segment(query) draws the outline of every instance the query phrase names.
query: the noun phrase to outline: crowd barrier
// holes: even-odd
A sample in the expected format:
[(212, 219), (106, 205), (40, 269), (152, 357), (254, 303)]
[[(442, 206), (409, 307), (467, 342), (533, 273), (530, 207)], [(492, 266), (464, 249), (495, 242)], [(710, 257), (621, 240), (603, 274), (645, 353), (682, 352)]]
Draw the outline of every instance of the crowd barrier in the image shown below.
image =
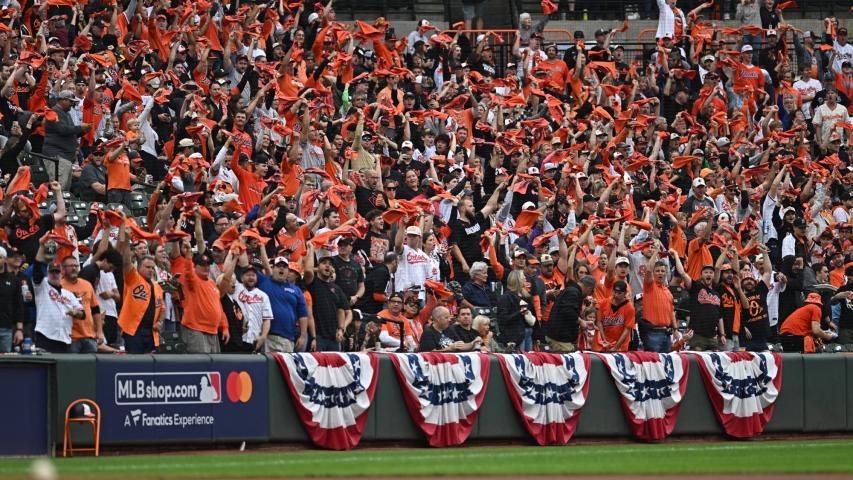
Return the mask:
[[(0, 380), (4, 393), (0, 397), (0, 455), (50, 454), (53, 445), (62, 443), (64, 407), (77, 398), (93, 398), (103, 411), (101, 446), (226, 443), (231, 442), (309, 442), (278, 364), (271, 355), (217, 355), (162, 355), (140, 356), (65, 355), (0, 357)], [(853, 355), (783, 355), (783, 386), (766, 433), (812, 434), (853, 432)], [(382, 354), (379, 363), (379, 379), (362, 441), (396, 441), (427, 442), (405, 408), (398, 378), (389, 359)], [(630, 437), (616, 388), (602, 360), (592, 355), (589, 392), (574, 436), (579, 437)], [(469, 440), (531, 440), (510, 400), (497, 358), (492, 357), (485, 398)], [(696, 359), (691, 357), (687, 388), (673, 435), (723, 435), (705, 390)], [(88, 441), (81, 428), (78, 442)], [(198, 402), (199, 396), (207, 396), (207, 402)]]

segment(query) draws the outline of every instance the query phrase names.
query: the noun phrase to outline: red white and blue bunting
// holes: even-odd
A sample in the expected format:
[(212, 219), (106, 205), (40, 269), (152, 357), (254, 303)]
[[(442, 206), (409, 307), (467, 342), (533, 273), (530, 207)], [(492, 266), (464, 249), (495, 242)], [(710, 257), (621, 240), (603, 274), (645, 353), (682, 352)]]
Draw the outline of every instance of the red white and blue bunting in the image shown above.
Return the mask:
[(775, 353), (728, 352), (726, 353), (694, 353), (698, 360), (705, 387), (716, 414), (726, 433), (734, 437), (745, 438), (760, 435), (771, 418), (776, 401), (781, 390), (782, 370), (781, 354)]
[(568, 354), (556, 354), (529, 352), (522, 354), (509, 354), (497, 355), (502, 369), (509, 396), (525, 427), (539, 445), (564, 445), (568, 443), (576, 429), (582, 407), (586, 402), (589, 386), (590, 356), (578, 353)]
[(291, 392), (300, 418), (310, 438), (317, 446), (337, 450), (353, 449), (359, 442), (363, 434), (369, 408), (373, 400), (378, 376), (378, 360), (376, 355), (360, 353), (302, 353), (288, 354), (274, 353), (275, 357)]
[(391, 360), (401, 384), (401, 388), (406, 406), (412, 418), (426, 436), (431, 446), (440, 447), (459, 445), (465, 442), (470, 434), (475, 422), (484, 397), (489, 375), (489, 359), (487, 355), (476, 353), (451, 354), (447, 353), (423, 353), (421, 354), (388, 354)]
[(599, 354), (609, 370), (614, 380), (631, 431), (636, 437), (647, 440), (662, 440), (671, 434), (675, 426), (680, 404), (686, 391), (689, 368), (689, 360), (685, 355), (676, 353), (662, 354), (651, 352), (630, 352), (615, 354)]

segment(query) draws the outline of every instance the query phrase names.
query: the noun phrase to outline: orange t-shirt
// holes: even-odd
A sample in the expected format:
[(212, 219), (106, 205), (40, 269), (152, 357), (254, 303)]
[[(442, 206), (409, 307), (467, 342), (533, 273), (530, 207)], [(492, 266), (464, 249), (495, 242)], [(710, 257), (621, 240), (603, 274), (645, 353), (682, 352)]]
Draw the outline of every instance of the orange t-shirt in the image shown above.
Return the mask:
[[(598, 319), (603, 325), (605, 339), (612, 344), (618, 341), (624, 330), (633, 330), (635, 323), (635, 309), (631, 301), (627, 301), (623, 304), (614, 310), (611, 302), (607, 301), (599, 304), (598, 315)], [(615, 350), (621, 352), (627, 351), (631, 336), (629, 334)], [(604, 350), (600, 342), (599, 335), (594, 336), (593, 351), (602, 351)]]
[(184, 310), (184, 315), (181, 322), (183, 326), (209, 334), (216, 334), (220, 331), (226, 331), (228, 327), (227, 319), (221, 305), (219, 289), (211, 278), (204, 280), (195, 273), (193, 262), (187, 261), (184, 266), (183, 274), (180, 279), (185, 297), (183, 302)]
[(670, 233), (670, 248), (676, 251), (680, 258), (684, 258), (686, 254), (687, 242), (686, 237), (683, 231), (680, 227), (676, 225), (673, 228)]
[(735, 74), (735, 78), (734, 83), (737, 85), (749, 85), (757, 89), (764, 89), (765, 81), (764, 73), (762, 71), (759, 67), (754, 65), (750, 66), (746, 66), (745, 64), (738, 64)]
[(545, 78), (547, 82), (552, 82), (562, 87), (568, 82), (569, 76), (569, 68), (563, 60), (557, 59), (552, 60), (545, 60), (539, 63), (538, 68), (543, 70), (547, 73)]
[(91, 339), (95, 339), (94, 322), (92, 311), (92, 307), (97, 307), (99, 304), (91, 283), (84, 279), (79, 278), (73, 283), (64, 278), (61, 281), (62, 288), (71, 292), (76, 296), (82, 305), (86, 316), (85, 319), (74, 319), (72, 327), (72, 340), (76, 340), (86, 338)]
[(112, 161), (106, 159), (107, 176), (108, 184), (108, 190), (118, 189), (123, 190), (131, 190), (130, 171), (130, 161), (127, 155), (123, 153)]
[(239, 189), (238, 193), (240, 201), (249, 209), (260, 203), (263, 196), (263, 192), (267, 185), (266, 181), (253, 172), (250, 172), (244, 169), (237, 163), (232, 163), (232, 170), (239, 180)]
[(691, 279), (694, 280), (698, 279), (701, 275), (702, 268), (706, 265), (713, 265), (713, 258), (709, 246), (702, 244), (699, 238), (697, 238), (690, 241), (688, 245), (687, 264), (687, 272)]
[(674, 301), (671, 291), (665, 285), (659, 284), (652, 279), (650, 280), (644, 279), (643, 288), (643, 319), (658, 327), (666, 327), (671, 326), (674, 309)]
[(276, 239), (280, 249), (286, 249), (292, 251), (289, 261), (297, 261), (307, 253), (306, 244), (311, 234), (307, 225), (301, 225), (293, 235), (289, 235), (283, 228)]
[[(92, 129), (81, 137), (87, 145), (93, 145), (95, 140), (95, 135), (97, 128), (105, 114), (110, 112), (110, 106), (113, 102), (113, 96), (111, 90), (104, 88), (99, 92), (94, 93), (91, 99), (87, 96), (84, 99), (82, 108), (83, 114), (82, 122), (92, 124)], [(99, 98), (103, 98), (103, 101), (99, 101)]]
[(820, 322), (822, 312), (820, 306), (813, 304), (806, 304), (793, 312), (785, 319), (780, 328), (780, 334), (789, 334), (797, 336), (807, 336), (811, 335), (812, 330), (811, 326), (812, 322)]

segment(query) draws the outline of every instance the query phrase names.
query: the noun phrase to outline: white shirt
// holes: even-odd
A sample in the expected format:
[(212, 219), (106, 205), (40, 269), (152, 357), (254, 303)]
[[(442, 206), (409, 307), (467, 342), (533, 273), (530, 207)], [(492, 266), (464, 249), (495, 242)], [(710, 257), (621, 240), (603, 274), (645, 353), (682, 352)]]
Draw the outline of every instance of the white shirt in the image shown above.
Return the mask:
[[(674, 36), (675, 30), (675, 13), (665, 0), (657, 0), (657, 4), (659, 9), (659, 18), (656, 35), (656, 38), (663, 38), (666, 33)], [(679, 11), (678, 15), (680, 16), (682, 25), (686, 27), (687, 23), (682, 12)]]
[(420, 298), (425, 299), (425, 292), (422, 288), (426, 279), (430, 278), (432, 266), (429, 256), (423, 250), (410, 248), (409, 246), (404, 244), (396, 274), (396, 281), (395, 288), (399, 291), (403, 291), (413, 286), (422, 287), (419, 294)]
[(272, 319), (273, 315), (269, 298), (266, 293), (257, 288), (250, 290), (246, 288), (243, 284), (237, 282), (234, 294), (232, 296), (232, 300), (236, 301), (242, 310), (248, 329), (242, 336), (243, 342), (253, 344), (256, 338), (261, 334), (263, 323)]
[[(796, 81), (792, 86), (804, 97), (809, 97), (813, 98), (815, 94), (823, 90), (823, 86), (821, 82), (813, 78), (806, 82), (801, 79)], [(811, 119), (811, 113), (809, 108), (810, 104), (810, 99), (803, 102), (801, 109), (806, 119)]]
[(845, 223), (849, 222), (850, 218), (850, 214), (843, 206), (839, 206), (833, 210), (832, 215), (835, 222), (841, 223)]
[[(821, 126), (821, 139), (818, 139), (823, 143), (828, 143), (829, 138), (832, 133), (836, 129), (835, 125), (839, 122), (849, 122), (850, 118), (846, 108), (839, 103), (837, 103), (834, 109), (830, 109), (828, 105), (825, 103), (816, 108), (813, 120), (813, 124)], [(841, 134), (840, 130), (838, 133)]]
[(839, 44), (836, 39), (833, 43), (833, 48), (834, 60), (832, 66), (832, 70), (837, 73), (842, 73), (842, 64), (846, 61), (853, 63), (853, 45), (848, 42), (843, 46)]
[(788, 233), (783, 240), (782, 245), (782, 258), (791, 255), (795, 255), (796, 240), (792, 234)]
[(105, 316), (118, 318), (118, 314), (115, 301), (113, 298), (106, 299), (100, 296), (103, 292), (110, 291), (117, 288), (117, 286), (113, 272), (105, 272), (101, 271), (96, 289), (96, 293), (98, 296), (98, 301), (102, 312)]
[(69, 315), (70, 310), (83, 308), (80, 302), (72, 292), (64, 289), (58, 289), (50, 285), (45, 275), (42, 282), (34, 284), (36, 311), (36, 324), (35, 331), (42, 334), (49, 339), (67, 344), (71, 344), (71, 333), (73, 320)]

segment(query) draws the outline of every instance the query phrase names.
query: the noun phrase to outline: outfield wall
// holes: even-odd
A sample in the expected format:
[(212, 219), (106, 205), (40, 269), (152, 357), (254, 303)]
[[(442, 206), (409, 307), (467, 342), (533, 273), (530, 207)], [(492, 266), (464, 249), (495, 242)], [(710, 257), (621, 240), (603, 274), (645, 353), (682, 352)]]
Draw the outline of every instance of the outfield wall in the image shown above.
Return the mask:
[[(297, 416), (290, 393), (274, 357), (258, 355), (156, 355), (132, 356), (78, 355), (0, 356), (0, 425), (5, 425), (0, 436), (0, 456), (45, 453), (51, 440), (61, 448), (65, 407), (76, 398), (96, 399), (103, 412), (102, 445), (141, 445), (225, 443), (246, 440), (252, 442), (310, 442)], [(808, 433), (853, 432), (853, 355), (808, 355), (784, 354), (782, 388), (766, 433)], [(426, 441), (407, 411), (401, 395), (399, 382), (389, 359), (381, 357), (378, 384), (362, 441)], [(626, 437), (630, 435), (614, 383), (602, 360), (592, 355), (589, 393), (575, 435), (579, 437)], [(510, 401), (498, 361), (493, 356), (486, 395), (470, 440), (531, 440)], [(723, 434), (705, 390), (696, 360), (691, 356), (688, 384), (673, 435), (708, 435)], [(196, 403), (199, 382), (208, 403)], [(75, 437), (85, 442), (84, 427), (77, 427)], [(221, 390), (210, 389), (211, 379)]]

